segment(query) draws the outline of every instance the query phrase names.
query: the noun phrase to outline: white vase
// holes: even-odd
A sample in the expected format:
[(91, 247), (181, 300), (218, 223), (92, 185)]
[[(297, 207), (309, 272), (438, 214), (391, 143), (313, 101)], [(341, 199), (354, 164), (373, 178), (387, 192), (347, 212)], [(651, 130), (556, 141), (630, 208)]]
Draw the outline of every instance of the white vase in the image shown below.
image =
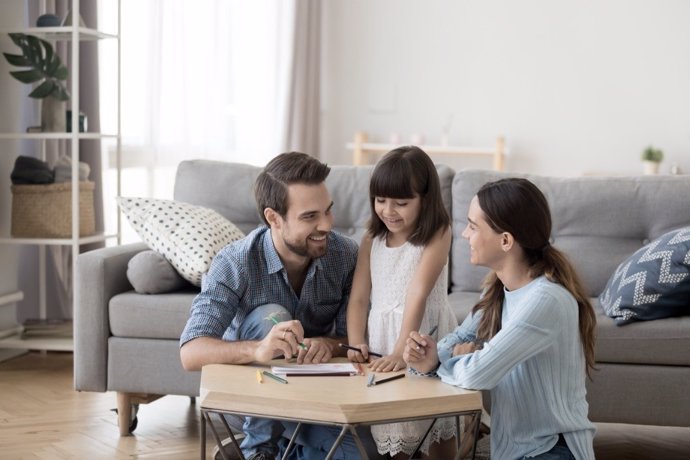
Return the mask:
[(658, 174), (659, 168), (659, 162), (645, 161), (643, 161), (643, 174), (646, 175), (654, 175)]
[(41, 99), (41, 128), (43, 132), (66, 132), (66, 102), (51, 96)]

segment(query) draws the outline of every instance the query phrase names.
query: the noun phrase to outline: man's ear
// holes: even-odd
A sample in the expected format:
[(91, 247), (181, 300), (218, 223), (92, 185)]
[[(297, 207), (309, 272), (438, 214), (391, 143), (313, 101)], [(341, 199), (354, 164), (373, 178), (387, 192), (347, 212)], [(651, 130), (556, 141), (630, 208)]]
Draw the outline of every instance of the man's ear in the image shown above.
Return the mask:
[(512, 234), (508, 232), (503, 232), (501, 235), (501, 247), (504, 252), (508, 252), (513, 246), (515, 242)]
[(281, 218), (279, 214), (274, 209), (270, 208), (265, 208), (263, 212), (265, 218), (271, 228), (280, 228)]

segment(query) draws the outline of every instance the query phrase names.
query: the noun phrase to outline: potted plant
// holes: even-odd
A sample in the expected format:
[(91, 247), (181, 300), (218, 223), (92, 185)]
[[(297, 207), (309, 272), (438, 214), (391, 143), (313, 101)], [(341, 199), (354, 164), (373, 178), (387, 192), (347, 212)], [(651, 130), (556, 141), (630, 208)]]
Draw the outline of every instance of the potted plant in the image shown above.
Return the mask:
[(21, 33), (9, 33), (10, 37), (15, 44), (21, 48), (22, 54), (3, 53), (8, 62), (13, 66), (22, 67), (26, 69), (9, 72), (13, 77), (23, 83), (40, 83), (28, 96), (42, 100), (41, 113), (41, 127), (43, 131), (65, 132), (66, 116), (65, 103), (70, 97), (64, 82), (68, 75), (68, 70), (62, 63), (58, 54), (54, 52), (53, 46), (47, 41), (34, 36)]
[(650, 175), (657, 174), (659, 169), (659, 165), (663, 159), (664, 154), (662, 150), (649, 145), (642, 153), (642, 158), (644, 170), (643, 170), (645, 175)]

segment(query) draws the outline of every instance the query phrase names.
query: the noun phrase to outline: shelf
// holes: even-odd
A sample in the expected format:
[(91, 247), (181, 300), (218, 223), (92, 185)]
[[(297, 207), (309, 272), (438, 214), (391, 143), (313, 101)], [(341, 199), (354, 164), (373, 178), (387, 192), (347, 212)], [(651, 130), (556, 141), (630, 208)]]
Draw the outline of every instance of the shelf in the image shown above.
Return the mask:
[[(74, 133), (66, 132), (52, 132), (30, 133), (18, 133), (0, 133), (0, 140), (5, 139), (21, 139), (34, 140), (57, 139), (65, 139), (69, 140), (75, 137)], [(107, 134), (92, 132), (81, 132), (76, 134), (76, 138), (80, 140), (89, 139), (115, 139), (119, 136), (116, 134)]]
[[(18, 33), (22, 33), (53, 41), (72, 41), (74, 27), (70, 26), (60, 27), (41, 27), (19, 28), (8, 29), (6, 28), (0, 29), (0, 34)], [(80, 41), (92, 41), (111, 38), (117, 38), (116, 34), (105, 33), (94, 29), (83, 27), (77, 27)]]
[[(40, 147), (40, 158), (45, 161), (48, 149), (57, 146), (65, 150), (72, 160), (71, 195), (71, 229), (77, 229), (74, 234), (70, 231), (67, 237), (53, 237), (39, 238), (11, 237), (9, 230), (0, 235), (0, 245), (27, 245), (37, 247), (38, 269), (34, 275), (38, 285), (38, 319), (45, 319), (48, 315), (46, 278), (48, 246), (62, 246), (71, 250), (70, 268), (71, 272), (72, 306), (78, 305), (80, 300), (76, 277), (80, 246), (119, 238), (121, 225), (119, 211), (116, 216), (117, 231), (106, 234), (103, 230), (96, 234), (80, 237), (76, 234), (80, 226), (80, 193), (77, 185), (79, 180), (78, 174), (81, 144), (78, 140), (112, 140), (103, 144), (115, 144), (116, 168), (116, 194), (120, 195), (121, 115), (120, 107), (121, 85), (120, 47), (121, 17), (121, 3), (117, 0), (117, 27), (113, 34), (113, 27), (107, 28), (109, 32), (98, 30), (97, 22), (92, 23), (96, 28), (84, 27), (79, 10), (79, 2), (67, 2), (64, 9), (71, 8), (74, 25), (53, 27), (31, 27), (36, 18), (32, 18), (25, 24), (6, 24), (0, 30), (0, 34), (19, 33), (35, 36), (50, 42), (61, 42), (69, 45), (55, 48), (67, 48), (68, 56), (61, 56), (71, 77), (68, 86), (72, 98), (66, 105), (76, 111), (80, 107), (82, 82), (80, 78), (81, 54), (84, 50), (112, 51), (112, 46), (116, 48), (117, 75), (114, 80), (108, 79), (108, 83), (113, 85), (114, 96), (117, 102), (117, 128), (109, 129), (107, 133), (97, 132), (79, 132), (75, 122), (73, 132), (0, 132), (0, 142), (7, 140), (27, 140), (38, 141), (31, 147)], [(12, 330), (0, 331), (0, 351), (35, 350), (74, 351), (73, 338), (60, 335), (57, 330), (45, 331), (45, 335), (36, 334), (22, 339), (21, 334), (23, 327)], [(0, 296), (0, 304), (19, 301), (23, 295), (20, 290)], [(36, 14), (46, 14), (46, 1), (41, 1)], [(17, 156), (20, 152), (5, 148), (1, 152)], [(97, 82), (100, 75), (94, 74), (89, 78)], [(79, 45), (86, 42), (95, 43), (86, 47)], [(57, 140), (70, 141), (60, 146)], [(20, 54), (15, 47), (11, 53)], [(99, 145), (104, 153), (105, 145)], [(103, 204), (106, 197), (100, 197)], [(31, 3), (24, 0), (24, 4)]]
[(76, 241), (71, 238), (27, 238), (5, 237), (0, 237), (0, 244), (27, 245), (71, 245), (75, 243), (81, 245), (89, 244), (104, 241), (108, 239), (117, 238), (117, 234), (97, 234), (93, 235), (77, 238)]
[[(488, 147), (482, 148), (475, 147), (428, 145), (420, 145), (417, 146), (429, 154), (469, 155), (485, 156), (494, 156), (496, 153), (496, 149)], [(372, 153), (385, 153), (399, 147), (399, 144), (365, 143), (359, 144), (362, 149)], [(357, 144), (353, 143), (347, 143), (346, 148), (350, 150), (354, 150)]]
[[(430, 155), (471, 156), (485, 156), (491, 158), (493, 169), (499, 171), (503, 170), (505, 153), (505, 140), (502, 136), (498, 136), (495, 142), (495, 146), (489, 147), (452, 146), (442, 145), (419, 145), (418, 147)], [(399, 147), (399, 144), (368, 142), (368, 135), (364, 132), (356, 132), (354, 142), (346, 143), (346, 149), (353, 151), (353, 164), (358, 165), (368, 164), (370, 160), (370, 155), (381, 155)]]
[(72, 337), (54, 337), (46, 336), (40, 337), (20, 338), (19, 333), (0, 340), (0, 349), (13, 349), (36, 350), (61, 351), (73, 351), (74, 347)]

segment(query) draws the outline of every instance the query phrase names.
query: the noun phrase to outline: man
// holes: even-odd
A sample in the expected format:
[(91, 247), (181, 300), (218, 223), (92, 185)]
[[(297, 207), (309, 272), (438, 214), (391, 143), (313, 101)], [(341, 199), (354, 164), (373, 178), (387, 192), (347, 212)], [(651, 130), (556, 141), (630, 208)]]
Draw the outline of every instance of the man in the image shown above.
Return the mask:
[[(332, 200), (324, 182), (330, 171), (328, 166), (303, 153), (292, 152), (279, 155), (268, 163), (256, 180), (254, 191), (258, 208), (265, 224), (242, 239), (225, 247), (216, 256), (202, 282), (202, 290), (193, 302), (190, 318), (182, 334), (180, 355), (184, 368), (189, 371), (200, 370), (203, 365), (214, 363), (242, 364), (254, 362), (265, 362), (280, 356), (296, 358), (298, 363), (328, 362), (334, 356), (343, 355), (337, 343), (346, 341), (346, 310), (357, 254), (357, 246), (353, 241), (332, 231)], [(285, 428), (292, 430), (294, 425), (271, 420), (246, 417), (243, 427), (245, 437), (241, 445), (244, 455), (251, 459), (273, 458), (288, 444), (281, 437)], [(327, 427), (308, 426), (299, 440), (297, 458), (323, 458), (339, 432)], [(357, 451), (351, 439), (340, 450), (343, 458), (357, 458)], [(270, 317), (278, 318), (275, 325)]]

